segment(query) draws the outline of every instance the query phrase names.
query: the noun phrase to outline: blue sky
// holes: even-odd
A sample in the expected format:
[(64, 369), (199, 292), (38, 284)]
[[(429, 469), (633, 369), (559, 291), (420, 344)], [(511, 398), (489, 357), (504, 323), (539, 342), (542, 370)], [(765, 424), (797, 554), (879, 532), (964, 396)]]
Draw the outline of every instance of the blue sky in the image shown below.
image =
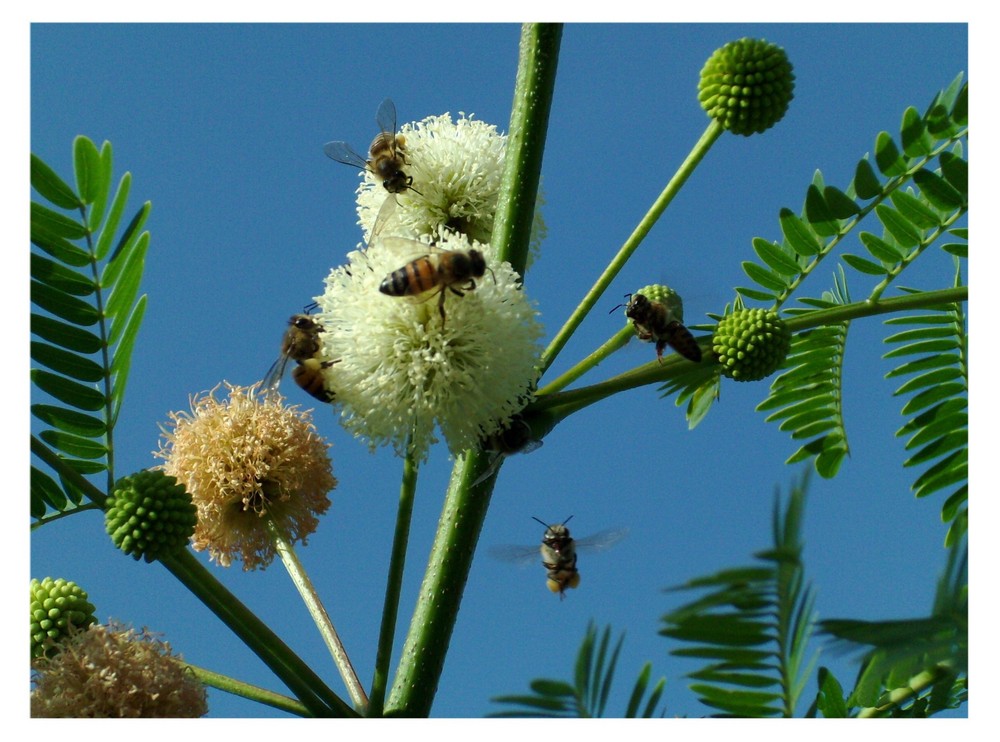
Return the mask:
[[(120, 475), (155, 464), (160, 422), (221, 380), (247, 385), (263, 376), (276, 354), (286, 319), (322, 291), (324, 277), (360, 239), (354, 213), (355, 172), (323, 156), (322, 144), (340, 138), (363, 148), (374, 133), (374, 110), (385, 96), (393, 97), (401, 123), (445, 112), (467, 112), (506, 131), (517, 59), (518, 25), (377, 25), (34, 25), (31, 34), (31, 149), (70, 181), (73, 136), (113, 143), (116, 173), (132, 172), (132, 209), (148, 198), (153, 204), (144, 290), (150, 297), (117, 436), (116, 465)], [(754, 236), (779, 239), (778, 209), (799, 208), (815, 169), (842, 188), (881, 129), (896, 133), (905, 107), (925, 108), (933, 94), (969, 68), (965, 25), (598, 25), (565, 27), (543, 171), (547, 239), (525, 282), (550, 339), (633, 228), (707, 125), (695, 93), (699, 70), (714, 49), (741, 36), (763, 37), (784, 47), (796, 70), (795, 98), (784, 121), (760, 137), (723, 136), (550, 370), (552, 378), (620, 329), (622, 316), (607, 314), (625, 293), (652, 282), (666, 282), (683, 294), (688, 325), (731, 302)], [(656, 634), (661, 616), (684, 599), (660, 589), (751, 560), (752, 553), (768, 546), (774, 490), (785, 492), (802, 470), (782, 463), (798, 446), (752, 408), (766, 396), (766, 384), (726, 384), (720, 401), (697, 429), (688, 432), (682, 412), (650, 387), (608, 399), (560, 423), (538, 451), (508, 460), (498, 480), (433, 710), (434, 716), (480, 716), (499, 709), (489, 697), (526, 691), (532, 677), (571, 677), (575, 654), (589, 620), (627, 633), (609, 709), (623, 709), (642, 662), (652, 660), (654, 677), (667, 676), (667, 715), (704, 715), (681, 675), (695, 668), (667, 654), (674, 645)], [(821, 618), (887, 619), (927, 614), (945, 557), (939, 497), (915, 501), (896, 430), (902, 424), (877, 319), (852, 326), (845, 369), (846, 415), (852, 453), (835, 480), (813, 478), (806, 513), (806, 562)], [(330, 439), (338, 486), (318, 530), (300, 551), (364, 683), (370, 681), (402, 465), (389, 449), (370, 453), (322, 409), (315, 414), (319, 430)], [(115, 618), (162, 633), (190, 662), (283, 692), (279, 680), (161, 567), (125, 559), (105, 537), (100, 516), (90, 512), (46, 526), (31, 539), (31, 577), (62, 576), (86, 587), (101, 619)], [(488, 546), (536, 542), (542, 534), (532, 515), (553, 523), (571, 515), (574, 535), (627, 526), (630, 536), (605, 553), (580, 556), (581, 587), (560, 601), (546, 590), (541, 566), (522, 569), (488, 558)], [(284, 570), (277, 563), (262, 573), (211, 569), (340, 692), (343, 687)], [(441, 446), (420, 471), (396, 646), (402, 644), (452, 463)], [(590, 384), (651, 360), (653, 347), (634, 341), (580, 382)], [(922, 259), (903, 283), (924, 288), (945, 287), (952, 278), (950, 257), (934, 254)], [(213, 690), (211, 716), (282, 715)], [(855, 671), (849, 659), (824, 651), (822, 658), (849, 687)], [(831, 285), (833, 265), (813, 276), (806, 293), (814, 297)], [(857, 298), (871, 286), (853, 271), (848, 280)], [(286, 381), (292, 401), (313, 407), (313, 400)]]

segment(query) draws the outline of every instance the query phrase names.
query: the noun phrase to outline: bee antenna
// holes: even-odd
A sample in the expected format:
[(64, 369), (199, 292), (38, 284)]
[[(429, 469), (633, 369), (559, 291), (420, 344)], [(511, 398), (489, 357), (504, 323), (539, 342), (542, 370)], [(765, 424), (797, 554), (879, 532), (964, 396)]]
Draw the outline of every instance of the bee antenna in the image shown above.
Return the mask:
[(538, 518), (534, 516), (531, 517), (537, 522), (541, 524), (546, 528), (548, 528), (549, 526), (550, 525), (546, 523)]
[[(619, 303), (621, 304), (617, 305), (609, 311), (609, 314), (619, 308), (626, 305), (625, 303)], [(632, 294), (628, 293), (624, 295), (627, 299), (631, 300)]]
[(304, 306), (303, 312), (309, 314), (318, 309), (318, 302), (314, 301)]
[(562, 525), (564, 525), (570, 521), (574, 516), (572, 515), (570, 515), (567, 519), (563, 521)]

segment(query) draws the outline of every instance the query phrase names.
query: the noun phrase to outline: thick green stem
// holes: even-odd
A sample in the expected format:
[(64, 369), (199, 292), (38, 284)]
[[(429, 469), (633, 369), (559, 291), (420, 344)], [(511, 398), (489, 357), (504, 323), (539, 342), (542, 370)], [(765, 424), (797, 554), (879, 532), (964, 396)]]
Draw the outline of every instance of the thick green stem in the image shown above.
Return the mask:
[(542, 354), (542, 372), (548, 368), (590, 311), (638, 247), (642, 241), (715, 142), (725, 130), (714, 119), (677, 170), (657, 199), (598, 279)]
[(325, 684), (277, 635), (206, 570), (188, 550), (182, 550), (169, 557), (162, 558), (160, 562), (211, 610), (287, 685), (313, 716), (353, 717), (357, 715), (354, 710), (328, 688)]
[(362, 711), (366, 708), (368, 699), (336, 630), (311, 581), (292, 545), (272, 518), (268, 517), (266, 523), (277, 552), (323, 638), (340, 673), (356, 709)]
[[(488, 507), (492, 486), (491, 481), (472, 487), (489, 466), (489, 457), (470, 450), (455, 466), (411, 623), (385, 709), (386, 716), (427, 716), (430, 712), (476, 547)], [(507, 150), (507, 164), (491, 243), (514, 268), (523, 273), (533, 217), (561, 35), (561, 26), (527, 23), (523, 28)]]
[(382, 716), (398, 614), (398, 609), (417, 480), (418, 465), (412, 454), (408, 453), (404, 460), (404, 467), (385, 596), (368, 712), (368, 716)]

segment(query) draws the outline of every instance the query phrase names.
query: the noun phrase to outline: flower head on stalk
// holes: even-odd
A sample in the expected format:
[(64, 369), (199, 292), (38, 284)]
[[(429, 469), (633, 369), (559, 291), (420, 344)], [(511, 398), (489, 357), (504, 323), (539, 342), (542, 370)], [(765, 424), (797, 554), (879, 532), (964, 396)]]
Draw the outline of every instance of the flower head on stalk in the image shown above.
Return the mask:
[[(422, 242), (397, 238), (378, 239), (367, 249), (349, 254), (349, 265), (333, 269), (327, 279), (325, 294), (317, 298), (320, 322), (324, 325), (324, 352), (339, 359), (335, 383), (345, 427), (367, 440), (372, 448), (389, 443), (400, 453), (424, 457), (438, 425), (451, 451), (458, 454), (508, 423), (513, 415), (524, 407), (535, 381), (541, 331), (534, 308), (525, 295), (518, 275), (508, 264), (498, 262), (492, 247), (440, 228)], [(427, 257), (425, 267), (446, 268), (453, 252), (479, 251), (486, 263), (481, 277), (434, 287), (414, 296), (391, 296), (379, 290), (390, 275), (414, 261)]]
[(198, 521), (192, 541), (196, 550), (208, 549), (212, 559), (228, 567), (234, 557), (242, 560), (244, 570), (267, 567), (276, 554), (264, 516), (271, 518), (291, 542), (303, 541), (318, 527), (317, 516), (325, 513), (330, 504), (327, 493), (336, 486), (327, 452), (329, 445), (315, 431), (309, 412), (299, 410), (298, 406), (286, 406), (278, 394), (259, 395), (257, 386), (242, 387), (225, 384), (230, 394), (227, 400), (216, 400), (213, 390), (191, 401), (191, 412), (171, 412), (172, 427), (164, 430), (160, 450), (154, 454), (166, 460), (163, 469), (185, 486), (198, 510)]

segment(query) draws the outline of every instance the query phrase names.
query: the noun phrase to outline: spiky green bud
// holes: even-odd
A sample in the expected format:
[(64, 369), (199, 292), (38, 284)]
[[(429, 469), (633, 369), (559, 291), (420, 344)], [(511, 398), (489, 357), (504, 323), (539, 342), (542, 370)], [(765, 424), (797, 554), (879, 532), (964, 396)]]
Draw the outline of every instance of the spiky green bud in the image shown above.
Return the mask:
[(72, 629), (85, 629), (96, 621), (94, 614), (96, 609), (88, 600), (88, 594), (74, 582), (47, 577), (42, 580), (32, 579), (30, 585), (31, 639), (31, 656), (38, 658), (53, 653), (54, 644), (63, 640)]
[(713, 336), (712, 347), (722, 367), (722, 373), (736, 381), (755, 381), (767, 377), (782, 365), (790, 349), (791, 337), (786, 324), (773, 310), (758, 309), (740, 309), (724, 317), (718, 324)]
[(725, 128), (735, 134), (749, 135), (763, 132), (778, 122), (784, 115), (793, 97), (794, 77), (791, 65), (783, 48), (763, 40), (744, 38), (717, 49), (708, 60), (701, 71), (698, 88), (698, 98), (705, 111)]
[(177, 483), (177, 479), (158, 470), (145, 470), (119, 479), (112, 494), (108, 499), (105, 510), (105, 527), (116, 547), (137, 560), (143, 558), (149, 562), (184, 547), (192, 536), (197, 520), (197, 510), (184, 486)]
[(633, 293), (645, 295), (649, 300), (664, 304), (670, 312), (673, 318), (679, 322), (683, 323), (683, 302), (681, 296), (669, 286), (657, 284), (652, 284), (639, 289)]

